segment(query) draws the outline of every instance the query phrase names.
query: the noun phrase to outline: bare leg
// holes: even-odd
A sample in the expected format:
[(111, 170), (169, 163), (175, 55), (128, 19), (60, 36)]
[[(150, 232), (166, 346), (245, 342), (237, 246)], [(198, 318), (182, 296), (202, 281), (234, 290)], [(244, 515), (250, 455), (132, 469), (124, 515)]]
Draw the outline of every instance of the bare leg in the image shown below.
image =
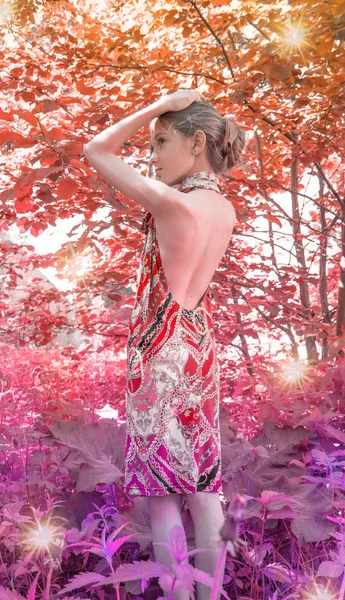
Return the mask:
[[(148, 498), (150, 509), (152, 534), (153, 542), (169, 542), (170, 538), (170, 530), (176, 524), (180, 525), (183, 529), (183, 524), (181, 514), (181, 504), (182, 498), (181, 494), (170, 494), (165, 496), (149, 496)], [(156, 561), (165, 565), (171, 568), (174, 561), (168, 548), (158, 545), (153, 546)], [(173, 595), (174, 600), (189, 600), (189, 593), (185, 590), (177, 590)], [(170, 595), (164, 591), (164, 597)], [(186, 558), (186, 563), (189, 561)]]
[[(193, 494), (185, 494), (194, 526), (195, 534), (195, 544), (196, 548), (209, 548), (210, 552), (200, 552), (195, 555), (195, 567), (208, 573), (214, 577), (219, 559), (221, 554), (221, 539), (219, 531), (224, 523), (224, 517), (221, 503), (218, 492), (197, 492)], [(197, 600), (210, 600), (211, 594), (211, 588), (199, 582), (196, 583), (197, 596)], [(222, 587), (224, 574), (225, 560), (223, 562), (219, 587)], [(220, 600), (220, 593), (218, 593), (217, 600)]]

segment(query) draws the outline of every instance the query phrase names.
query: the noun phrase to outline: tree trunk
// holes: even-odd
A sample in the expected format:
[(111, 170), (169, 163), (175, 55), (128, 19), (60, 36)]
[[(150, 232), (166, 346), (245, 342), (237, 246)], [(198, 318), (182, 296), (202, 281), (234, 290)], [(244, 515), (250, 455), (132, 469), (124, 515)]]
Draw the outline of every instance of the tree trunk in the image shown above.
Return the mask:
[(342, 203), (341, 208), (342, 221), (341, 226), (341, 248), (340, 271), (339, 281), (338, 300), (337, 306), (336, 329), (336, 336), (345, 336), (345, 203)]
[[(328, 243), (327, 232), (327, 227), (324, 207), (320, 205), (320, 224), (321, 228), (320, 245), (320, 266), (319, 270), (320, 278), (319, 290), (321, 307), (324, 323), (330, 323), (330, 315), (328, 303), (327, 272), (327, 247)], [(324, 332), (322, 339), (322, 358), (326, 357), (328, 352), (327, 341), (328, 337), (328, 333)], [(319, 174), (319, 195), (320, 201), (323, 197), (324, 191), (324, 183)]]
[[(242, 344), (241, 349), (244, 356), (246, 360), (246, 366), (248, 374), (251, 376), (253, 375), (253, 366), (252, 361), (250, 356), (247, 342), (246, 338), (244, 334), (238, 333)], [(232, 292), (233, 300), (235, 304), (238, 304), (238, 292), (233, 285)], [(238, 312), (236, 312), (236, 317), (237, 323), (241, 328), (242, 322), (241, 314)]]
[[(301, 233), (299, 205), (298, 200), (298, 158), (294, 157), (291, 169), (291, 189), (292, 205), (293, 227), (293, 234), (300, 274), (300, 281), (299, 285), (301, 302), (304, 308), (303, 313), (306, 318), (310, 315), (310, 307), (308, 287), (307, 282), (303, 279), (306, 275), (306, 265), (304, 249)], [(318, 357), (316, 345), (316, 336), (305, 336), (305, 341), (307, 353), (308, 361), (317, 361)]]

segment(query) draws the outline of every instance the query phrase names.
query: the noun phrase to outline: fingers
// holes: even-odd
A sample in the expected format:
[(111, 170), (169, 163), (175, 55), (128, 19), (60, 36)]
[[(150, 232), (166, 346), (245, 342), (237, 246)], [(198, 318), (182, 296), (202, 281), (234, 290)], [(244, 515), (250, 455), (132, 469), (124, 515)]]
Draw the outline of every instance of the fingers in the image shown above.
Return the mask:
[(204, 95), (200, 92), (197, 91), (197, 94), (198, 98), (204, 101), (206, 101), (206, 99)]

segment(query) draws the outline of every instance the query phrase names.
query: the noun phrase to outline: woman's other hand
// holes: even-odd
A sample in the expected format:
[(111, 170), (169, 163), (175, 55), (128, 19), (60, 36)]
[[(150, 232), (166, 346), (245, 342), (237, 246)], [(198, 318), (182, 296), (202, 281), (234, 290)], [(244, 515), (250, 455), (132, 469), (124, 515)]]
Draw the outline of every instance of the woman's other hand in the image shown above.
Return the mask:
[(168, 94), (159, 99), (158, 102), (164, 109), (164, 112), (173, 111), (179, 111), (184, 109), (194, 102), (201, 101), (207, 101), (201, 92), (197, 90), (181, 90)]

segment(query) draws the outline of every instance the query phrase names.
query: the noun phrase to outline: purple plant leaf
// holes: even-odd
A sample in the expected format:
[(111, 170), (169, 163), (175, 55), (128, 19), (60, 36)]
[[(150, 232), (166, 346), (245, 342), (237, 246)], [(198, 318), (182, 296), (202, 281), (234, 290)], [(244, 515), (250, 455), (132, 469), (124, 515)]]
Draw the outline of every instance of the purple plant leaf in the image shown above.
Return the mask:
[(256, 567), (261, 564), (264, 559), (269, 551), (273, 549), (273, 544), (269, 542), (270, 543), (266, 543), (262, 544), (257, 548), (252, 550), (253, 551), (248, 552), (248, 559), (250, 556), (250, 561), (252, 565)]
[(344, 566), (338, 563), (335, 563), (331, 561), (323, 561), (319, 566), (316, 576), (335, 577), (333, 578), (341, 576), (344, 570)]
[[(108, 424), (98, 423), (85, 424), (77, 420), (59, 421), (55, 424), (48, 426), (52, 435), (61, 442), (73, 450), (77, 451), (81, 457), (83, 463), (78, 471), (76, 485), (77, 491), (81, 491), (92, 492), (98, 483), (112, 483), (119, 480), (122, 476), (122, 472), (114, 463), (109, 461), (104, 451), (107, 441), (109, 426)], [(45, 441), (53, 441), (48, 436)]]
[(6, 589), (1, 586), (0, 587), (0, 600), (25, 600), (25, 598), (16, 592), (12, 591), (13, 590)]
[(119, 532), (131, 522), (127, 521), (124, 523), (115, 530), (108, 536), (107, 542), (109, 542), (113, 540), (119, 533)]
[[(275, 491), (269, 490), (263, 490), (261, 494), (261, 498), (256, 499), (264, 504), (269, 504), (274, 502), (277, 503), (277, 508), (282, 508), (288, 502), (296, 503), (302, 506), (302, 503), (288, 496)], [(283, 504), (279, 505), (278, 504), (279, 501), (283, 502)]]
[(286, 507), (285, 509), (279, 510), (281, 509), (275, 510), (276, 509), (273, 510), (268, 514), (266, 516), (267, 519), (292, 519), (296, 518), (301, 519), (308, 519), (307, 515), (302, 515), (299, 513), (295, 511), (293, 511), (291, 507)]
[(182, 589), (183, 588), (183, 584), (180, 580), (176, 579), (175, 578), (171, 573), (165, 573), (159, 577), (159, 584), (161, 588), (165, 591), (170, 592), (173, 583), (175, 579), (174, 590), (174, 591), (178, 591)]
[(187, 546), (185, 534), (184, 529), (180, 525), (176, 524), (171, 528), (170, 535), (170, 551), (176, 562), (178, 563), (182, 562), (184, 558), (187, 551)]
[[(104, 555), (104, 549), (99, 545), (95, 543), (81, 541), (81, 542), (70, 544), (69, 547), (75, 547), (73, 546), (81, 547), (81, 551), (84, 552), (90, 552), (99, 556), (103, 557)], [(83, 546), (87, 546), (85, 547), (83, 549)]]
[(30, 586), (30, 587), (28, 591), (27, 600), (35, 600), (36, 598), (36, 590), (37, 582), (40, 576), (40, 572), (38, 572), (36, 577)]
[[(183, 559), (187, 558), (190, 556), (192, 556), (199, 552), (205, 551), (209, 551), (209, 549), (203, 548), (199, 548), (188, 552), (184, 555), (183, 554)], [(171, 553), (171, 546), (169, 543), (165, 542), (153, 542), (153, 545), (160, 545), (168, 548), (170, 551)]]
[(110, 484), (119, 480), (122, 475), (122, 472), (104, 456), (104, 459), (96, 459), (88, 457), (88, 464), (78, 471), (76, 486), (77, 491), (83, 491), (90, 492), (94, 490), (96, 485), (102, 483), (106, 483)]
[(185, 558), (192, 556), (199, 552), (209, 551), (209, 549), (203, 548), (199, 548), (192, 550), (188, 552), (185, 554)]
[(337, 440), (342, 442), (345, 443), (345, 432), (339, 430), (330, 425), (324, 425), (324, 429), (326, 433), (327, 433), (332, 437)]
[(152, 541), (152, 535), (150, 513), (146, 497), (139, 497), (134, 497), (133, 504), (123, 507), (122, 512), (122, 517), (128, 521), (128, 523), (123, 533), (129, 534), (134, 532), (136, 536), (132, 539), (136, 541), (140, 544), (140, 551), (145, 551), (148, 546)]
[(332, 517), (328, 515), (326, 515), (326, 518), (331, 521), (343, 526), (345, 525), (345, 518), (343, 517)]
[(67, 584), (64, 588), (57, 592), (57, 596), (63, 593), (74, 591), (77, 588), (85, 586), (91, 584), (102, 584), (106, 578), (102, 575), (97, 573), (91, 572), (84, 572), (86, 573), (81, 573), (72, 578), (71, 582)]
[(294, 577), (290, 573), (290, 571), (281, 565), (276, 563), (273, 563), (265, 566), (264, 571), (265, 574), (269, 579), (283, 583), (292, 584), (294, 581)]
[(95, 542), (89, 542), (81, 540), (81, 541), (68, 544), (68, 547), (83, 546), (91, 548), (98, 546), (100, 546), (100, 544), (96, 544)]
[(154, 545), (160, 545), (168, 548), (176, 563), (178, 564), (184, 561), (188, 557), (193, 555), (201, 551), (208, 551), (208, 549), (200, 548), (187, 552), (187, 546), (185, 534), (183, 528), (177, 524), (172, 527), (170, 535), (170, 542), (153, 542)]
[(113, 541), (111, 541), (106, 544), (105, 551), (106, 555), (110, 558), (112, 558), (113, 554), (121, 547), (124, 542), (131, 538), (134, 534), (130, 534), (130, 535), (120, 537)]
[[(251, 500), (250, 496), (259, 498), (264, 491), (276, 490), (282, 496), (266, 503), (270, 510), (281, 510), (289, 504), (295, 513), (291, 520), (291, 531), (297, 537), (301, 535), (305, 542), (317, 542), (327, 539), (335, 528), (335, 523), (324, 517), (333, 512), (332, 499), (332, 490), (325, 487), (325, 479), (307, 474), (308, 465), (306, 464), (306, 475), (301, 475), (301, 467), (290, 463), (294, 460), (304, 461), (307, 446), (320, 444), (318, 437), (301, 426), (293, 428), (287, 426), (280, 428), (276, 426), (273, 419), (265, 422), (262, 434), (251, 439), (250, 443), (241, 444), (238, 440), (224, 446), (223, 477), (223, 486), (224, 494), (229, 501), (239, 491), (246, 491), (244, 498), (250, 502), (243, 514), (244, 520), (262, 516), (262, 502)], [(266, 455), (262, 453), (259, 449), (265, 449)], [(290, 500), (282, 500), (284, 496)], [(244, 464), (246, 469), (240, 469)], [(299, 505), (292, 501), (298, 501)]]
[(181, 581), (184, 587), (188, 592), (192, 599), (195, 600), (194, 589), (194, 579), (193, 566), (188, 563), (182, 564), (175, 565), (175, 569), (176, 575), (179, 581)]
[(159, 577), (170, 572), (168, 568), (164, 565), (153, 561), (135, 561), (132, 563), (124, 564), (119, 567), (114, 574), (103, 579), (103, 583), (106, 584), (130, 581), (140, 578), (141, 579), (148, 579), (152, 577)]
[(316, 448), (311, 449), (311, 454), (314, 459), (316, 464), (325, 466), (329, 466), (329, 463), (334, 461), (334, 458), (327, 456), (325, 452)]
[[(302, 514), (300, 518), (295, 518), (291, 520), (291, 529), (293, 533), (298, 539), (301, 534), (306, 542), (318, 542), (327, 539), (330, 535), (334, 527), (330, 521), (325, 519), (324, 514), (317, 513), (313, 504), (308, 504), (308, 496), (311, 496), (313, 501), (316, 497), (316, 492), (323, 492), (324, 496), (326, 495), (325, 488), (321, 490), (312, 490), (309, 485), (309, 490), (303, 490), (306, 498), (306, 505), (311, 513), (308, 519), (307, 508), (305, 511), (306, 514)], [(331, 508), (326, 508), (327, 512), (331, 510)], [(323, 499), (326, 504), (327, 497)]]
[[(213, 587), (215, 582), (214, 578), (202, 570), (196, 569), (198, 568), (193, 568), (193, 575), (194, 581), (198, 581), (212, 588)], [(221, 593), (227, 600), (231, 600), (227, 594), (223, 589), (217, 587), (217, 591)]]

